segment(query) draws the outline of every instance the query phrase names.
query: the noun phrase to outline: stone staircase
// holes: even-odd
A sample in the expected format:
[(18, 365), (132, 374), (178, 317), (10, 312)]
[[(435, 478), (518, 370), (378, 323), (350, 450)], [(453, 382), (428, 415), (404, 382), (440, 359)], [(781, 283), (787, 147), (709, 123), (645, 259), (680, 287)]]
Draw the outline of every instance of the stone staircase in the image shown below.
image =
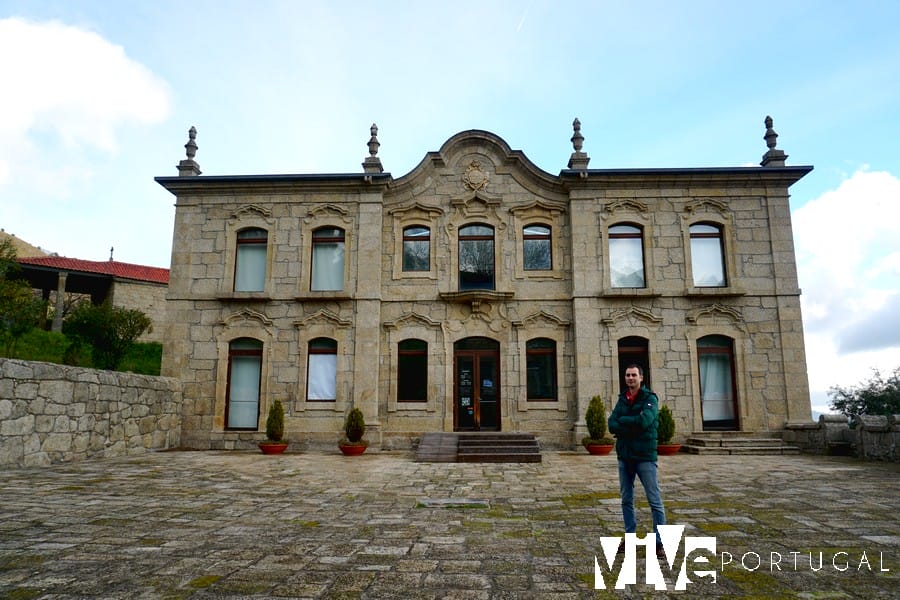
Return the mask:
[(682, 446), (682, 452), (693, 454), (716, 455), (777, 455), (800, 454), (800, 448), (785, 444), (781, 438), (763, 434), (756, 434), (752, 432), (696, 432), (691, 435)]
[(447, 433), (424, 433), (418, 447), (415, 460), (419, 462), (470, 462), (474, 463), (487, 462), (542, 462), (539, 444), (533, 434), (521, 433), (479, 432)]

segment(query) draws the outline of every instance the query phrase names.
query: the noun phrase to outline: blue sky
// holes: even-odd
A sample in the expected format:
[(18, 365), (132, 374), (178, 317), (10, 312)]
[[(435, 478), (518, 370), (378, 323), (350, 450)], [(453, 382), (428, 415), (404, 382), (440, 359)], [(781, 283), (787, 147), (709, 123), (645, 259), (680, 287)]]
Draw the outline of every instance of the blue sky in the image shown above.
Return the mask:
[(371, 123), (379, 124), (380, 159), (395, 177), (406, 173), (453, 134), (471, 128), (492, 130), (550, 174), (565, 168), (571, 150), (572, 119), (579, 117), (592, 168), (756, 166), (765, 150), (763, 119), (771, 114), (789, 165), (813, 165), (815, 170), (791, 189), (813, 406), (823, 410), (830, 385), (852, 385), (867, 378), (873, 367), (887, 372), (900, 364), (900, 2), (733, 2), (576, 2), (554, 1), (468, 2), (132, 1), (0, 1), (0, 227), (33, 244), (65, 256), (104, 261), (115, 246), (115, 260), (168, 267), (174, 211), (172, 197), (152, 180), (157, 175), (175, 175), (190, 125), (198, 128), (198, 161), (204, 174), (360, 172)]

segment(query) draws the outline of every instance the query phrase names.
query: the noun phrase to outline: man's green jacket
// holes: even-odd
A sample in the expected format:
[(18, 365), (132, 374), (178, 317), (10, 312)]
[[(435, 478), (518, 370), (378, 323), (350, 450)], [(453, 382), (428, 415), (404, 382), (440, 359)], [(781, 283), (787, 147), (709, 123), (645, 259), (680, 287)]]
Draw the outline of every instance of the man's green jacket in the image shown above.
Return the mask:
[(616, 452), (620, 460), (651, 461), (657, 461), (658, 398), (655, 393), (649, 390), (646, 386), (641, 386), (632, 404), (626, 399), (624, 390), (620, 395), (618, 401), (608, 419), (608, 428), (611, 434), (616, 436)]

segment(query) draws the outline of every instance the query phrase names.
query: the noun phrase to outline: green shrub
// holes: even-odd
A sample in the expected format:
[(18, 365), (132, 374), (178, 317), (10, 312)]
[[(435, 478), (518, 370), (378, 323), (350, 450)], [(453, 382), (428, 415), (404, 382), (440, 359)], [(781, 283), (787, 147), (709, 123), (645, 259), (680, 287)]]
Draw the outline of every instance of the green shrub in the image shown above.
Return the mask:
[(658, 427), (658, 444), (667, 444), (671, 442), (675, 432), (675, 423), (670, 408), (664, 405), (660, 408), (658, 418), (659, 422)]
[(359, 443), (365, 432), (365, 423), (362, 411), (358, 408), (354, 407), (347, 415), (344, 427), (344, 432), (347, 440), (351, 443)]
[(583, 444), (590, 442), (594, 443), (609, 444), (614, 443), (614, 440), (606, 437), (607, 425), (605, 410), (605, 405), (602, 399), (599, 395), (595, 395), (591, 400), (588, 407), (585, 420), (589, 435), (582, 440)]
[(282, 441), (284, 433), (284, 412), (282, 404), (280, 400), (275, 400), (270, 408), (266, 423), (266, 436), (269, 441), (278, 442)]

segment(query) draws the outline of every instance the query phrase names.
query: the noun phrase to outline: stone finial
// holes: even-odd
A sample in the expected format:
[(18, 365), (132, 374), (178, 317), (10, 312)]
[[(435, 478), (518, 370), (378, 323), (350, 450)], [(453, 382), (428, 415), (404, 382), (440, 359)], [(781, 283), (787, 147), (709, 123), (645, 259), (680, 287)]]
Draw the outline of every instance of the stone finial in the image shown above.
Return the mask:
[(773, 128), (773, 120), (771, 116), (767, 116), (764, 122), (766, 127), (766, 131), (764, 137), (768, 150), (763, 156), (760, 165), (764, 167), (774, 167), (778, 166), (783, 167), (788, 156), (781, 150), (776, 149), (776, 142), (778, 135)]
[(196, 141), (197, 130), (193, 125), (189, 130), (188, 134), (189, 138), (188, 142), (184, 145), (187, 158), (179, 162), (178, 166), (179, 176), (196, 176), (201, 174), (199, 165), (194, 159), (198, 147)]
[(377, 138), (378, 128), (374, 122), (370, 128), (370, 139), (368, 143), (369, 155), (362, 164), (365, 173), (383, 173), (383, 167), (381, 161), (377, 156), (377, 154), (380, 144)]
[(570, 140), (572, 142), (574, 151), (571, 155), (568, 164), (568, 169), (586, 169), (590, 159), (586, 153), (582, 152), (584, 137), (581, 133), (581, 121), (576, 117), (572, 123), (574, 132)]
[(113, 256), (114, 251), (114, 247), (110, 247), (110, 253), (109, 262), (113, 262), (114, 261)]

